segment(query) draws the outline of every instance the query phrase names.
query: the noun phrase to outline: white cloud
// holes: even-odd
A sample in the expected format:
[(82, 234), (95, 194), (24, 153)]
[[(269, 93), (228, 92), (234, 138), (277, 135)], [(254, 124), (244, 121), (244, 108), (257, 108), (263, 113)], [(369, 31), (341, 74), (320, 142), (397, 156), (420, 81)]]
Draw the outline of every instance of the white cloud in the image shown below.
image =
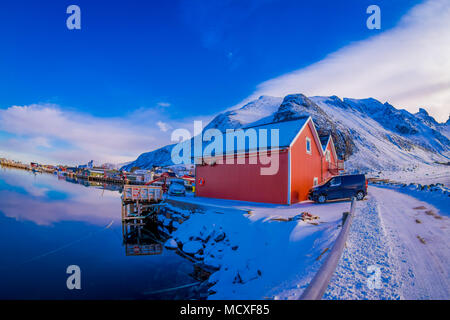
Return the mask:
[[(65, 110), (55, 105), (40, 105), (36, 104), (27, 106), (13, 106), (0, 111), (0, 132), (7, 132), (8, 136), (0, 138), (0, 156), (9, 157), (25, 161), (37, 161), (54, 163), (75, 164), (85, 163), (92, 159), (101, 162), (120, 163), (133, 160), (140, 154), (171, 143), (169, 128), (191, 127), (193, 119), (189, 118), (179, 121), (170, 119), (162, 113), (152, 109), (139, 109), (123, 118), (102, 118), (83, 113)], [(155, 117), (166, 119), (155, 124)], [(198, 120), (209, 119), (200, 116)]]
[(161, 107), (165, 107), (166, 108), (170, 106), (171, 106), (171, 104), (167, 102), (159, 102), (158, 101), (157, 106)]
[(169, 125), (167, 123), (160, 121), (158, 121), (157, 124), (159, 128), (162, 132), (167, 132), (169, 128)]
[(333, 53), (322, 60), (307, 67), (265, 82), (258, 86), (256, 92), (246, 99), (243, 103), (262, 95), (282, 96), (292, 93), (303, 93), (309, 96), (316, 95), (337, 95), (343, 97), (362, 98), (373, 97), (383, 101), (388, 101), (397, 107), (405, 108), (413, 113), (423, 106), (440, 121), (446, 121), (449, 115), (450, 104), (450, 0), (430, 0), (413, 8), (406, 14), (395, 28), (363, 41), (352, 44)]

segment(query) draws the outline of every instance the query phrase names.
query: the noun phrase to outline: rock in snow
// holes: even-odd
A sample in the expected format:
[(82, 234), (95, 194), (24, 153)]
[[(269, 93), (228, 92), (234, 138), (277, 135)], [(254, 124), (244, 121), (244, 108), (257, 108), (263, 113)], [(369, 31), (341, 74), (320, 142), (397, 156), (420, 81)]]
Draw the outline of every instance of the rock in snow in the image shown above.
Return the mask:
[(220, 230), (220, 231), (215, 232), (214, 237), (214, 241), (219, 242), (225, 239), (226, 235), (223, 231)]
[(197, 254), (199, 251), (203, 249), (203, 245), (201, 241), (190, 241), (186, 243), (184, 243), (182, 248), (183, 252), (193, 255)]
[(172, 238), (171, 238), (167, 240), (164, 245), (166, 247), (164, 248), (170, 249), (174, 249), (178, 248), (178, 245), (176, 241)]

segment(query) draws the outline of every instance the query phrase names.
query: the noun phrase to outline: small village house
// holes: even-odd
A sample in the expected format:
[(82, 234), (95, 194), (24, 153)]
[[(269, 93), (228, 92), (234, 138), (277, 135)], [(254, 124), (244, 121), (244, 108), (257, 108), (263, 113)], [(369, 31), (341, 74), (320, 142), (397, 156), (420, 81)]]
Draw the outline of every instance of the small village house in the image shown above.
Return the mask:
[[(279, 129), (279, 146), (270, 151), (279, 153), (279, 168), (277, 173), (273, 175), (261, 175), (261, 168), (265, 166), (261, 163), (251, 164), (247, 160), (245, 164), (238, 164), (235, 160), (234, 164), (207, 159), (200, 165), (196, 165), (196, 185), (195, 192), (196, 196), (246, 201), (282, 204), (293, 204), (307, 199), (308, 192), (313, 185), (323, 182), (328, 178), (337, 174), (343, 163), (338, 161), (332, 136), (320, 137), (310, 116), (288, 121), (267, 124), (251, 127), (255, 129)], [(241, 150), (235, 150), (234, 157), (244, 157), (248, 160), (256, 152), (248, 148)], [(221, 155), (214, 155), (224, 157), (225, 152)]]
[(343, 170), (343, 161), (339, 161), (336, 152), (334, 143), (331, 135), (324, 136), (319, 136), (321, 142), (324, 154), (322, 171), (323, 173), (323, 180), (325, 180), (332, 176), (338, 175), (340, 170)]

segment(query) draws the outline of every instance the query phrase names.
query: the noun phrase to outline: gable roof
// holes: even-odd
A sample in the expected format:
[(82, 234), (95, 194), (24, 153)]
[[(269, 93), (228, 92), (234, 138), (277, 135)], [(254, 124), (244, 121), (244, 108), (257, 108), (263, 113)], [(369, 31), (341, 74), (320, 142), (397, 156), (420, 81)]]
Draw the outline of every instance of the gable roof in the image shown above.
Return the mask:
[[(205, 158), (219, 156), (229, 154), (238, 154), (256, 152), (263, 149), (259, 146), (258, 146), (261, 130), (266, 130), (267, 138), (267, 150), (273, 150), (282, 149), (291, 147), (304, 129), (308, 124), (310, 127), (312, 132), (320, 153), (323, 155), (323, 151), (321, 147), (321, 143), (311, 116), (304, 116), (296, 119), (243, 127), (226, 132), (215, 129), (223, 134), (222, 139), (222, 150), (215, 150), (208, 156), (203, 157)], [(244, 146), (238, 145), (237, 144), (236, 134), (246, 134), (246, 137)], [(272, 130), (278, 130), (278, 145), (274, 145), (271, 136)], [(208, 146), (215, 141), (215, 137), (210, 141), (202, 141), (202, 155)], [(256, 143), (247, 137), (252, 132), (248, 129), (255, 129), (256, 138)], [(191, 139), (191, 150), (194, 150), (194, 139)], [(227, 146), (226, 140), (233, 141), (233, 145)], [(198, 158), (194, 154), (192, 158)], [(206, 132), (202, 132), (203, 136)]]
[(336, 152), (334, 143), (331, 135), (324, 135), (319, 137), (322, 145), (323, 151), (325, 153), (327, 148), (330, 143), (331, 145), (331, 150), (335, 159), (338, 160)]
[(309, 116), (303, 127), (299, 130), (296, 136), (292, 142), (291, 141), (290, 147), (292, 147), (292, 146), (300, 135), (307, 123), (309, 125), (314, 139), (320, 154), (323, 156), (324, 152), (322, 148), (321, 147), (321, 142), (317, 131), (311, 116)]
[(321, 144), (322, 147), (324, 152), (326, 151), (328, 144), (329, 143), (331, 139), (331, 135), (321, 135), (323, 136), (319, 136), (319, 137)]
[(295, 119), (278, 122), (274, 122), (260, 125), (243, 127), (243, 130), (253, 129), (258, 130), (267, 130), (267, 140), (268, 144), (267, 147), (270, 148), (272, 147), (271, 143), (272, 143), (270, 135), (271, 130), (278, 130), (279, 142), (277, 147), (283, 148), (284, 147), (289, 147), (297, 136), (303, 129), (306, 124), (310, 118), (309, 116), (305, 116)]
[[(311, 116), (306, 115), (295, 119), (250, 126), (234, 129), (227, 133), (218, 129), (212, 129), (222, 133), (222, 150), (214, 150), (210, 155), (202, 157), (205, 159), (230, 154), (243, 154), (255, 152), (259, 150), (263, 150), (258, 144), (261, 131), (258, 130), (266, 130), (267, 136), (267, 150), (278, 150), (292, 147), (295, 142), (302, 132), (306, 125), (309, 125), (315, 142), (321, 155), (324, 156), (324, 150), (321, 148), (322, 144)], [(246, 138), (244, 147), (238, 145), (234, 134), (244, 134), (249, 133), (248, 129), (255, 129), (257, 139), (256, 144), (250, 139)], [(272, 129), (278, 129), (278, 145), (272, 145), (271, 132)], [(211, 144), (215, 142), (215, 135), (210, 141), (202, 141), (202, 156), (204, 153), (205, 149)], [(192, 159), (201, 158), (194, 154), (195, 146), (194, 138), (189, 142), (185, 141), (185, 143), (191, 143)], [(232, 139), (233, 145), (227, 148), (226, 139)], [(206, 131), (202, 131), (203, 138)]]

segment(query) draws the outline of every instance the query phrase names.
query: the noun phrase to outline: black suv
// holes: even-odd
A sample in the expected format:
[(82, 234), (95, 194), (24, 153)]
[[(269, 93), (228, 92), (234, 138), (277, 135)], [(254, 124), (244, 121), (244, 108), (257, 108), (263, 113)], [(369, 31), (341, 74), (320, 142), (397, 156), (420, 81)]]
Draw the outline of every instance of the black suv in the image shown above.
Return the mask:
[(315, 186), (309, 191), (308, 198), (311, 200), (321, 203), (323, 203), (328, 200), (356, 197), (357, 200), (363, 200), (367, 193), (367, 181), (364, 174), (358, 174), (356, 175), (344, 175), (332, 177), (326, 181), (319, 185)]

